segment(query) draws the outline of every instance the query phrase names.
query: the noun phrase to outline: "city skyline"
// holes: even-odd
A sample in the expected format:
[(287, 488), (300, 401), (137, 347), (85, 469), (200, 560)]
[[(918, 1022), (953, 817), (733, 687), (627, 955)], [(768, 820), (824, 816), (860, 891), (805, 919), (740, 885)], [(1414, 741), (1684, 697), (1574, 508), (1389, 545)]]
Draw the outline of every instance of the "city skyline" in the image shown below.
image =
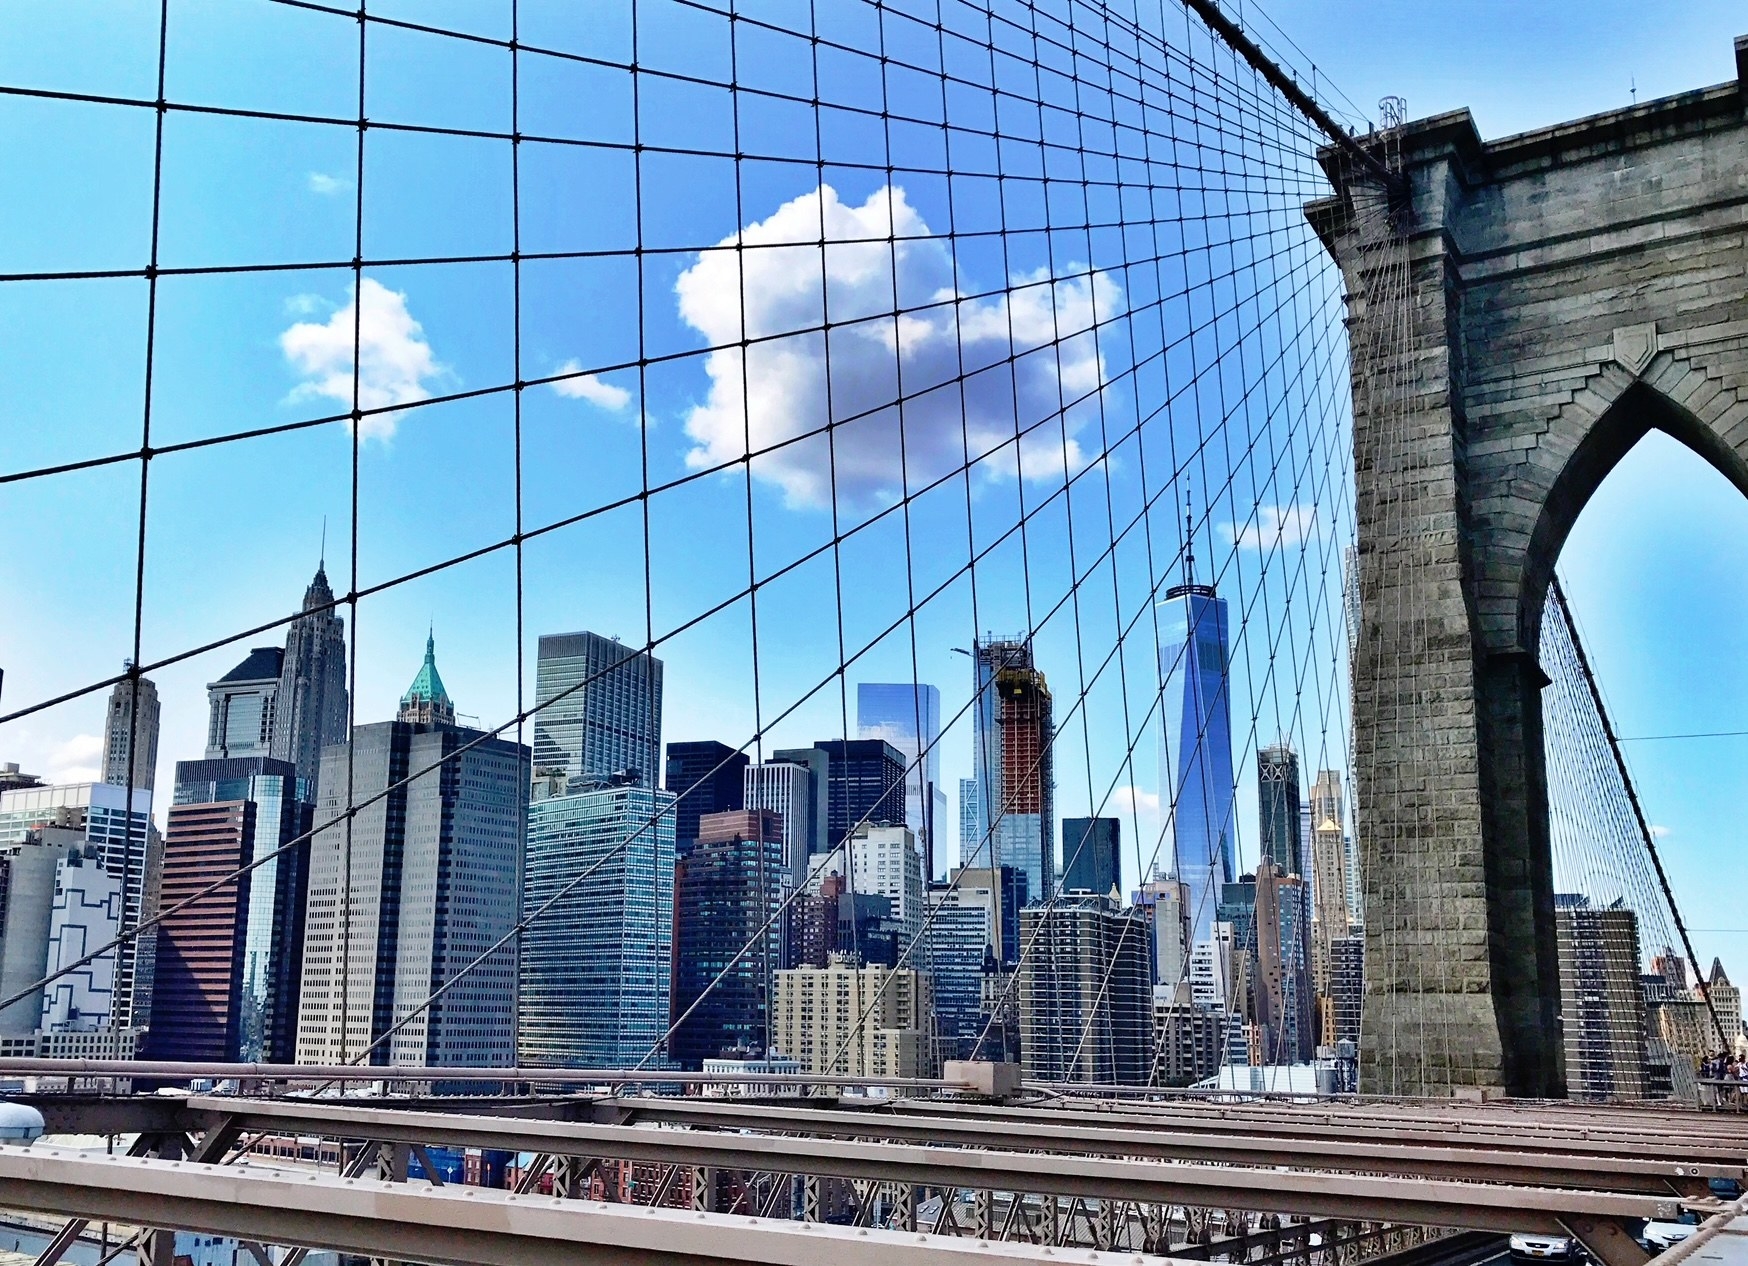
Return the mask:
[[(1347, 563), (1353, 540), (1341, 347), (1312, 382), (1270, 356), (1338, 320), (1345, 289), (1286, 185), (1230, 207), (1229, 242), (1178, 252), (1184, 295), (1214, 290), (1210, 259), (1264, 233), (1282, 238), (1238, 265), (1284, 327), (1236, 336), (1096, 232), (1093, 179), (1068, 218), (1042, 185), (1037, 213), (976, 172), (943, 177), (902, 128), (880, 164), (813, 99), (813, 128), (755, 111), (680, 110), (677, 83), (731, 73), (669, 12), (642, 27), (651, 117), (605, 108), (557, 145), (567, 93), (537, 74), (499, 94), (488, 75), (374, 74), (371, 136), (352, 150), (287, 125), (285, 146), (239, 145), (222, 124), (170, 108), (158, 146), (22, 94), (45, 194), (59, 146), (96, 190), (62, 226), (20, 205), (1, 233), (18, 276), (137, 258), (150, 207), (152, 336), (142, 384), (131, 357), (94, 357), (135, 329), (139, 277), (72, 287), (15, 332), (64, 392), (0, 367), (0, 401), (60, 424), (19, 428), (18, 469), (68, 467), (9, 483), (0, 523), (32, 546), (0, 560), (0, 581), (31, 615), (0, 631), (6, 710), (86, 689), (6, 726), (0, 750), (86, 818), (112, 809), (100, 775), (166, 833), (178, 806), (164, 792), (184, 761), (290, 759), (331, 814), (357, 798), (355, 756), (396, 725), (480, 733), (531, 757), (535, 801), (666, 787), (684, 745), (736, 754), (713, 809), (778, 799), (821, 825), (788, 853), (830, 853), (860, 820), (916, 832), (928, 882), (956, 860), (1020, 866), (1035, 902), (1052, 899), (1070, 821), (1111, 820), (1120, 898), (1169, 873), (1212, 895), (1252, 882), (1251, 950), (1332, 990), (1363, 912), (1354, 880), (1368, 786), (1349, 771)], [(1693, 455), (1660, 436), (1636, 447), (1584, 513), (1559, 564), (1601, 632), (1594, 654), (1703, 961), (1748, 943), (1708, 872), (1727, 856), (1727, 780), (1707, 775), (1748, 687), (1728, 637), (1742, 608), (1740, 540), (1698, 549), (1748, 512)], [(346, 112), (327, 75), (291, 75), (296, 58), (327, 58), (336, 23), (287, 26), (284, 64), (252, 75), (237, 31), (193, 13), (166, 54), (164, 96), (261, 111)], [(154, 843), (140, 818), (118, 846), (130, 918), (146, 912)], [(1306, 1046), (1303, 987), (1265, 980), (1269, 1044)], [(1560, 93), (1510, 90), (1481, 128), (1532, 126)], [(1424, 68), (1392, 68), (1415, 116), (1444, 104), (1451, 85)], [(1359, 84), (1381, 75), (1304, 18), (1308, 46)], [(118, 957), (118, 1022), (155, 966), (144, 942)], [(579, 38), (531, 14), (530, 39), (586, 38), (603, 68), (623, 61), (610, 23)], [(23, 44), (8, 75), (79, 75), (46, 47)], [(1217, 933), (1212, 900), (1194, 900), (1184, 970)], [(1618, 106), (1621, 88), (1592, 67), (1564, 92)], [(1633, 54), (1663, 72), (1679, 63), (1666, 32)], [(699, 163), (679, 161), (673, 117), (694, 119)], [(248, 814), (203, 825), (242, 854)], [(971, 785), (969, 832), (935, 792)], [(1684, 996), (1648, 1013), (1675, 1031), (1691, 1010)], [(798, 775), (771, 767), (793, 757), (819, 773), (804, 805)], [(137, 442), (152, 485), (122, 477)], [(317, 771), (344, 750), (350, 787)], [(1694, 688), (1694, 664), (1716, 665), (1716, 689)], [(1186, 488), (1204, 508), (1174, 523)], [(147, 439), (131, 428), (146, 384)], [(1025, 664), (987, 657), (1023, 645)]]

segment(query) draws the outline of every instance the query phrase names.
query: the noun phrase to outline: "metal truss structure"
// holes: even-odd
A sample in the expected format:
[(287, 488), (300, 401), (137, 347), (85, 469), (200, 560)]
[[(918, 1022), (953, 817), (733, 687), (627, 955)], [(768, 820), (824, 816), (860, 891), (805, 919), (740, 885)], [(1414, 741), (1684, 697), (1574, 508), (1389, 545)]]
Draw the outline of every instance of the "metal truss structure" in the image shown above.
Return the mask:
[[(414, 1084), (390, 1098), (354, 1094), (35, 1095), (50, 1134), (133, 1136), (130, 1154), (106, 1157), (51, 1148), (0, 1151), (0, 1206), (51, 1212), (73, 1220), (38, 1262), (51, 1266), (91, 1219), (237, 1236), (272, 1266), (293, 1266), (312, 1247), (389, 1259), (468, 1264), (527, 1262), (865, 1262), (1052, 1260), (1216, 1260), (1278, 1266), (1350, 1266), (1389, 1258), (1450, 1264), (1495, 1255), (1504, 1232), (1572, 1235), (1601, 1266), (1641, 1266), (1635, 1222), (1724, 1209), (1708, 1180), (1748, 1181), (1748, 1131), (1739, 1115), (1658, 1107), (1361, 1100), (1274, 1102), (1036, 1098), (1002, 1102), (947, 1091), (909, 1100), (847, 1095), (755, 1099), (634, 1094), (427, 1096)], [(442, 1183), (429, 1148), (484, 1149), (524, 1157), (510, 1191)], [(279, 1162), (267, 1140), (291, 1140), (328, 1165)], [(142, 1231), (142, 1261), (167, 1263), (168, 1236)]]

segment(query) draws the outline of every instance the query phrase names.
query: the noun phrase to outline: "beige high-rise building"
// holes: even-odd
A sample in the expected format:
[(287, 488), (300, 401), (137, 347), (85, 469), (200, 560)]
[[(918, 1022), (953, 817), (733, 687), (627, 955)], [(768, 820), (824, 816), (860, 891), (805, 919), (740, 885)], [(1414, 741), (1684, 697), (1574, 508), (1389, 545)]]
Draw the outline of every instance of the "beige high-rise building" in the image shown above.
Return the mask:
[(1312, 847), (1313, 858), (1312, 965), (1315, 991), (1322, 998), (1330, 994), (1331, 943), (1337, 938), (1347, 936), (1350, 931), (1350, 914), (1347, 899), (1346, 863), (1343, 834), (1339, 821), (1333, 818), (1314, 819)]
[(1709, 976), (1695, 986), (1696, 997), (1704, 1001), (1708, 996), (1716, 1013), (1718, 1026), (1722, 1028), (1732, 1050), (1739, 1052), (1748, 1047), (1748, 1036), (1744, 1035), (1742, 1020), (1741, 991), (1729, 981), (1719, 959), (1715, 958)]
[(932, 982), (928, 975), (912, 969), (860, 964), (852, 955), (833, 954), (825, 967), (805, 966), (778, 972), (772, 1023), (772, 1049), (797, 1059), (805, 1071), (816, 1074), (836, 1073), (847, 1076), (935, 1076)]
[[(117, 683), (110, 697), (107, 711), (103, 779), (109, 785), (144, 789), (149, 792), (154, 789), (160, 729), (160, 702), (155, 684), (148, 678), (130, 676)], [(131, 660), (123, 666), (131, 671)]]

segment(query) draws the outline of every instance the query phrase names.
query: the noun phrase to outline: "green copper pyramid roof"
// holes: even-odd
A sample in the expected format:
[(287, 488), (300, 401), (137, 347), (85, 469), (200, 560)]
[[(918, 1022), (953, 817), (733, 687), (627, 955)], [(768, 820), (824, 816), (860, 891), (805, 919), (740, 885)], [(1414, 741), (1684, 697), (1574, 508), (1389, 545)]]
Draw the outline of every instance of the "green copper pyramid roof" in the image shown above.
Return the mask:
[(401, 701), (403, 708), (416, 700), (427, 700), (446, 703), (450, 701), (435, 664), (434, 653), (434, 636), (428, 635), (425, 658), (421, 668)]

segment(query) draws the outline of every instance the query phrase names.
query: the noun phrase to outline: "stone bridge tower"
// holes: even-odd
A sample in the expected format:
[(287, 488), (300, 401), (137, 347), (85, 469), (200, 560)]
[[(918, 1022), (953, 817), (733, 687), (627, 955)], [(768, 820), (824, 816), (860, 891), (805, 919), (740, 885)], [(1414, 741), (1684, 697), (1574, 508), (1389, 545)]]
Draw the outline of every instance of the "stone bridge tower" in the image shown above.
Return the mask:
[(1354, 398), (1361, 620), (1354, 671), (1355, 773), (1367, 931), (1361, 1089), (1376, 1094), (1564, 1094), (1538, 650), (1542, 605), (1558, 554), (1581, 509), (1613, 466), (1653, 427), (1687, 444), (1748, 494), (1748, 36), (1735, 42), (1737, 81), (1494, 142), (1482, 142), (1466, 110), (1411, 123), (1365, 142), (1397, 175), (1388, 184), (1333, 147), (1322, 156), (1338, 194), (1307, 209), (1347, 286)]

